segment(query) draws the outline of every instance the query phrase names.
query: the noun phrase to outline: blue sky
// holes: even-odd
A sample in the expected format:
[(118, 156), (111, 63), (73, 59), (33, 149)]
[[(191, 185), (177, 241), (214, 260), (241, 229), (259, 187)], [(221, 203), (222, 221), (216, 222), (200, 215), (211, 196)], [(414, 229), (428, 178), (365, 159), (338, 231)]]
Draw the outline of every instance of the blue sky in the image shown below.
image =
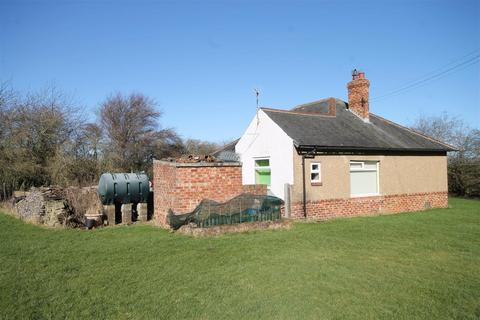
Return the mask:
[[(363, 69), (371, 83), (370, 98), (386, 94), (466, 55), (480, 49), (480, 1), (169, 1), (18, 1), (0, 0), (0, 81), (9, 81), (14, 88), (21, 91), (35, 91), (53, 83), (85, 106), (85, 111), (93, 120), (99, 103), (108, 95), (117, 92), (141, 92), (155, 99), (164, 113), (161, 126), (175, 128), (183, 137), (220, 141), (240, 136), (255, 113), (255, 99), (253, 88), (261, 89), (260, 105), (278, 108), (290, 108), (298, 104), (332, 96), (347, 100), (346, 86), (353, 68)], [(407, 126), (421, 115), (435, 115), (445, 111), (463, 118), (469, 125), (478, 127), (480, 119), (480, 64), (476, 63), (412, 90), (388, 98), (370, 101), (370, 111)]]

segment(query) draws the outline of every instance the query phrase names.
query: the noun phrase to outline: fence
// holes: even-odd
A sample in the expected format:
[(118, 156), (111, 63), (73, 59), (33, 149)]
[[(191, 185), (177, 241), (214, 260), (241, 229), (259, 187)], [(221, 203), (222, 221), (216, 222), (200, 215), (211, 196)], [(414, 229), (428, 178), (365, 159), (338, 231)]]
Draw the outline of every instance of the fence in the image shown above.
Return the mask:
[(177, 229), (186, 224), (190, 223), (194, 223), (199, 227), (208, 227), (227, 224), (234, 224), (247, 222), (281, 220), (281, 208), (283, 201), (279, 198), (271, 196), (262, 196), (250, 194), (242, 194), (224, 203), (220, 203), (210, 200), (204, 200), (191, 212), (184, 214), (176, 214), (170, 209), (168, 216), (168, 223), (173, 229)]

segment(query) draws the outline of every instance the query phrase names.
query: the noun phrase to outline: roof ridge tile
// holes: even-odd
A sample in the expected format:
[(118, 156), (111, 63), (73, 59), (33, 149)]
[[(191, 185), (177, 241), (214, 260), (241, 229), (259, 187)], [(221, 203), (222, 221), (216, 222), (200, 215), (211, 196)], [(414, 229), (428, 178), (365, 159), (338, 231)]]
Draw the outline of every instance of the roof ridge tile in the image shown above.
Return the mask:
[(330, 118), (334, 118), (337, 116), (333, 115), (325, 114), (312, 113), (296, 111), (280, 109), (266, 108), (262, 107), (261, 110), (266, 111), (276, 112), (283, 113), (299, 115), (306, 116), (317, 116)]

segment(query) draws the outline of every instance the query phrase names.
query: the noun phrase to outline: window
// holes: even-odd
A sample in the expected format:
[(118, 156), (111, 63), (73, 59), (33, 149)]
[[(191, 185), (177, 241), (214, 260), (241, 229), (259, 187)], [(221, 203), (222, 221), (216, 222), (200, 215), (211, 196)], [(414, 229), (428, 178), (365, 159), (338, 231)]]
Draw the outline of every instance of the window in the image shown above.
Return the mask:
[(321, 164), (319, 163), (311, 163), (310, 166), (310, 173), (311, 183), (315, 184), (316, 183), (321, 183)]
[(350, 166), (351, 196), (362, 196), (379, 195), (379, 190), (378, 161), (350, 161)]
[(269, 159), (259, 159), (255, 160), (255, 183), (258, 184), (263, 184), (269, 186), (270, 186), (271, 182), (271, 172)]

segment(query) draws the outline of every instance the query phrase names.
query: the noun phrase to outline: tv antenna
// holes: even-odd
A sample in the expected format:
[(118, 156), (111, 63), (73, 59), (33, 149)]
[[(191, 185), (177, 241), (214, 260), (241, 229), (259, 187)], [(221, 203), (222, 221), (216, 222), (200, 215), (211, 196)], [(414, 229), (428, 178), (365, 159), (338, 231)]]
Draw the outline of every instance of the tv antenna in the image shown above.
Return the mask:
[(254, 90), (256, 97), (256, 110), (257, 124), (258, 126), (259, 120), (258, 112), (259, 110), (259, 100), (260, 90), (256, 88), (254, 88)]
[(256, 88), (254, 90), (256, 97), (256, 107), (258, 111), (259, 108), (259, 100), (260, 90)]

